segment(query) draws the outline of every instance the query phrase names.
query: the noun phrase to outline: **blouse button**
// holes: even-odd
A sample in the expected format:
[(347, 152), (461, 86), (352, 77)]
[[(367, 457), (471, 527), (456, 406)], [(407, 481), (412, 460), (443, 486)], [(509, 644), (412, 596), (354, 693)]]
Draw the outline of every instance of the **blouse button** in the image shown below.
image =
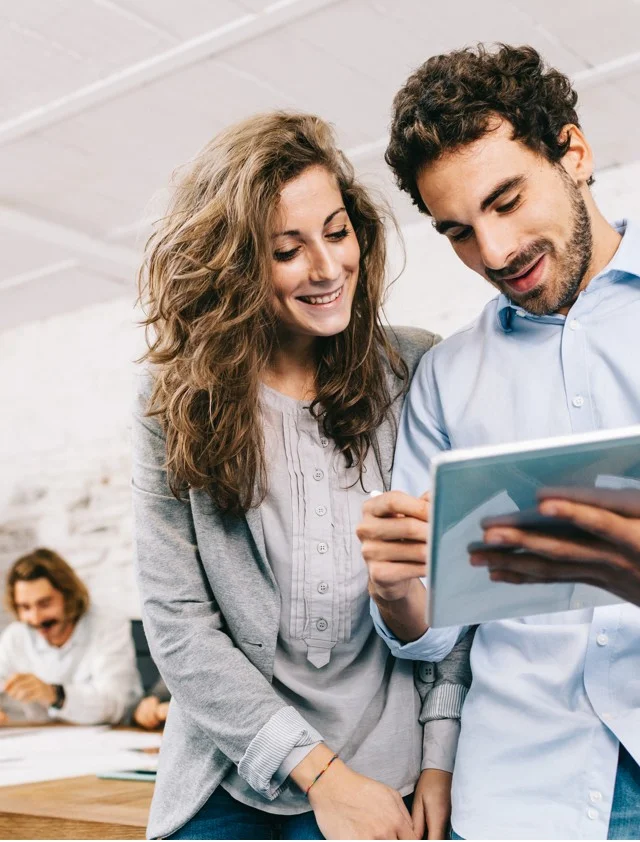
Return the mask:
[(325, 554), (328, 550), (328, 544), (324, 542), (320, 542), (317, 546), (318, 552), (321, 554)]
[(324, 476), (324, 472), (320, 469), (315, 469), (313, 473), (313, 478), (317, 481), (318, 481), (322, 480)]
[(329, 589), (329, 587), (328, 583), (324, 582), (320, 582), (317, 587), (318, 592), (322, 594), (326, 593)]
[(317, 630), (322, 632), (327, 630), (328, 626), (328, 622), (323, 618), (319, 618), (316, 623), (316, 626)]

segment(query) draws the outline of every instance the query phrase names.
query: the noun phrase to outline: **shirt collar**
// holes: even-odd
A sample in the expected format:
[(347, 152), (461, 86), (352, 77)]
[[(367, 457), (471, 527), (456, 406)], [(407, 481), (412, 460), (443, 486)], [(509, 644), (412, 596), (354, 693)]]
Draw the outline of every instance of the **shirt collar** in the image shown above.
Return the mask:
[[(591, 292), (608, 284), (630, 277), (640, 277), (640, 226), (631, 221), (623, 219), (615, 222), (612, 226), (622, 235), (622, 239), (610, 262), (589, 283), (587, 290)], [(512, 303), (504, 294), (499, 294), (497, 301), (497, 312), (499, 324), (504, 332), (511, 332), (513, 328), (513, 317), (518, 312), (522, 312), (522, 308)], [(565, 317), (555, 315), (549, 316), (537, 316), (527, 313), (527, 319), (543, 321), (554, 320)]]

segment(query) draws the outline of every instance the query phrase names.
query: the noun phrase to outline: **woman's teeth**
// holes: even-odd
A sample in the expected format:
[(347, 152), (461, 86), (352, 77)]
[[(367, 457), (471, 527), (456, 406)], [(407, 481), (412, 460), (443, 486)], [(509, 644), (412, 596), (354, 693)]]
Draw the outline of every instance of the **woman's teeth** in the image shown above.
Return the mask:
[(309, 303), (315, 305), (322, 304), (326, 304), (330, 303), (338, 298), (342, 291), (342, 287), (341, 287), (333, 293), (321, 296), (301, 296), (300, 299), (306, 303)]

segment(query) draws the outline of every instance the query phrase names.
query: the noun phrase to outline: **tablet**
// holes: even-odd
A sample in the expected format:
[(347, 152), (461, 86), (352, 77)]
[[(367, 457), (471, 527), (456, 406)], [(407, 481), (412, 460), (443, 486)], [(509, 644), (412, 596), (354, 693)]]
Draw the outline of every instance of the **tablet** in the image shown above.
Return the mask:
[(504, 582), (491, 582), (487, 568), (470, 566), (467, 546), (483, 539), (483, 523), (517, 513), (521, 519), (540, 524), (539, 513), (535, 513), (538, 497), (547, 495), (551, 487), (580, 488), (584, 499), (603, 500), (602, 489), (623, 489), (640, 490), (640, 426), (614, 430), (445, 452), (434, 457), (431, 464), (432, 507), (429, 532), (427, 623), (434, 627), (471, 624), (606, 605), (623, 601), (605, 591), (589, 585), (565, 583), (512, 585)]

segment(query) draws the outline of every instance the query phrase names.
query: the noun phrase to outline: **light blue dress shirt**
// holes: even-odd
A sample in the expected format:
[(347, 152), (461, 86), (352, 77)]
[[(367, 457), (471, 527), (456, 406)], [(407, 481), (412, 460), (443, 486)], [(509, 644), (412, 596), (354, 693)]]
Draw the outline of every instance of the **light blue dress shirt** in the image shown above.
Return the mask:
[[(640, 763), (640, 609), (624, 604), (484, 624), (477, 631), (471, 654), (473, 682), (464, 707), (453, 784), (452, 827), (464, 838), (606, 839), (616, 775), (619, 740)], [(535, 317), (514, 306), (503, 295), (492, 299), (475, 322), (438, 345), (421, 360), (405, 406), (395, 458), (393, 487), (419, 496), (429, 485), (429, 461), (438, 451), (640, 424), (640, 228), (624, 222), (615, 225), (624, 237), (610, 264), (588, 284), (567, 315)], [(447, 655), (462, 632), (461, 628), (431, 629), (417, 641), (402, 646), (385, 627), (375, 606), (371, 607), (378, 630), (397, 657), (438, 661)]]

